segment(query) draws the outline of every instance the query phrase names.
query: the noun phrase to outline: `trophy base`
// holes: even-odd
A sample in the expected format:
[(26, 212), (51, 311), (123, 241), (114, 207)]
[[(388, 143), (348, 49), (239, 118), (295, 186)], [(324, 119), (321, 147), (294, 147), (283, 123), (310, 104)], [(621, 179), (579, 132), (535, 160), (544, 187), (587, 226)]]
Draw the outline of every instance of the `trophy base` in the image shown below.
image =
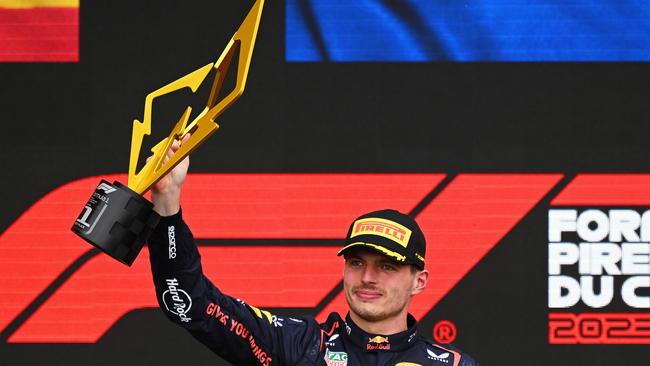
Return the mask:
[(153, 209), (153, 204), (126, 186), (116, 181), (112, 185), (107, 180), (102, 180), (70, 230), (94, 246), (98, 248), (113, 258), (129, 266), (132, 264), (161, 218)]

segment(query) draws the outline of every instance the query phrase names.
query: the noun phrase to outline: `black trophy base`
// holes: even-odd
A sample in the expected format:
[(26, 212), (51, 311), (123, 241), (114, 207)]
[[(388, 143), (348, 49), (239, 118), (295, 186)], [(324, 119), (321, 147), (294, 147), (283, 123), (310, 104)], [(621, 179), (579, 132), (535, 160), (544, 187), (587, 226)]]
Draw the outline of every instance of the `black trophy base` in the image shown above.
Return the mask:
[(153, 210), (153, 204), (126, 186), (116, 181), (112, 185), (107, 180), (102, 180), (70, 230), (88, 242), (106, 253), (113, 258), (129, 266), (133, 263), (151, 233), (160, 220), (160, 216)]

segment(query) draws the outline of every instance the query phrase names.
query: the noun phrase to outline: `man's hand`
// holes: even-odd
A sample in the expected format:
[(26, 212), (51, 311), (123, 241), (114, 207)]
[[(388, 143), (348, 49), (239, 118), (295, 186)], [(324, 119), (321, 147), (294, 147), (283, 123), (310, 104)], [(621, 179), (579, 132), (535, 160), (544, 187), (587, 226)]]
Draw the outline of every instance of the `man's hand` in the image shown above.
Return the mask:
[[(155, 211), (162, 216), (168, 216), (176, 214), (180, 208), (180, 193), (182, 184), (186, 177), (189, 165), (189, 155), (166, 175), (162, 178), (151, 188), (152, 194), (152, 199)], [(165, 158), (165, 164), (169, 159), (180, 147), (184, 143), (189, 139), (190, 134), (186, 134), (181, 141), (174, 141)]]

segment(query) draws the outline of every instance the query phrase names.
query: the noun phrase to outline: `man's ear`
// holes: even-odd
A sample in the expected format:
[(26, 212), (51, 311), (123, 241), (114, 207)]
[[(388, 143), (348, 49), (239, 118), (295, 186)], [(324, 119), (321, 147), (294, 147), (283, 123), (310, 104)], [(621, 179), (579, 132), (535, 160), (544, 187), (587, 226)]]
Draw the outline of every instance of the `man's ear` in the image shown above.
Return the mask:
[(424, 270), (417, 272), (417, 273), (414, 279), (412, 292), (410, 293), (413, 295), (419, 294), (419, 293), (423, 292), (426, 287), (428, 282), (429, 272), (428, 270), (424, 269)]

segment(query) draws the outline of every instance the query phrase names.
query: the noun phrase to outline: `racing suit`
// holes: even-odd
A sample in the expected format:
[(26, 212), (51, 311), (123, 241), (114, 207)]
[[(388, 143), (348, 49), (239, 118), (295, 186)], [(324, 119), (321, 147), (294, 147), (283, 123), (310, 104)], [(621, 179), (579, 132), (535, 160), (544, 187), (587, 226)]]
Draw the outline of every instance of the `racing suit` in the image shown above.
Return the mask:
[[(188, 330), (194, 337), (225, 359), (237, 366), (247, 365), (350, 366), (388, 365), (395, 366), (439, 365), (452, 366), (471, 366), (478, 365), (468, 355), (448, 346), (440, 346), (418, 335), (416, 322), (412, 315), (408, 317), (408, 329), (400, 333), (388, 335), (369, 334), (354, 324), (348, 315), (344, 320), (338, 313), (331, 313), (325, 323), (319, 324), (312, 318), (280, 318), (222, 293), (203, 275), (198, 251), (192, 235), (180, 212), (175, 215), (163, 217), (149, 240), (151, 266), (158, 301), (163, 311), (169, 319)], [(173, 238), (175, 251), (171, 251)]]

